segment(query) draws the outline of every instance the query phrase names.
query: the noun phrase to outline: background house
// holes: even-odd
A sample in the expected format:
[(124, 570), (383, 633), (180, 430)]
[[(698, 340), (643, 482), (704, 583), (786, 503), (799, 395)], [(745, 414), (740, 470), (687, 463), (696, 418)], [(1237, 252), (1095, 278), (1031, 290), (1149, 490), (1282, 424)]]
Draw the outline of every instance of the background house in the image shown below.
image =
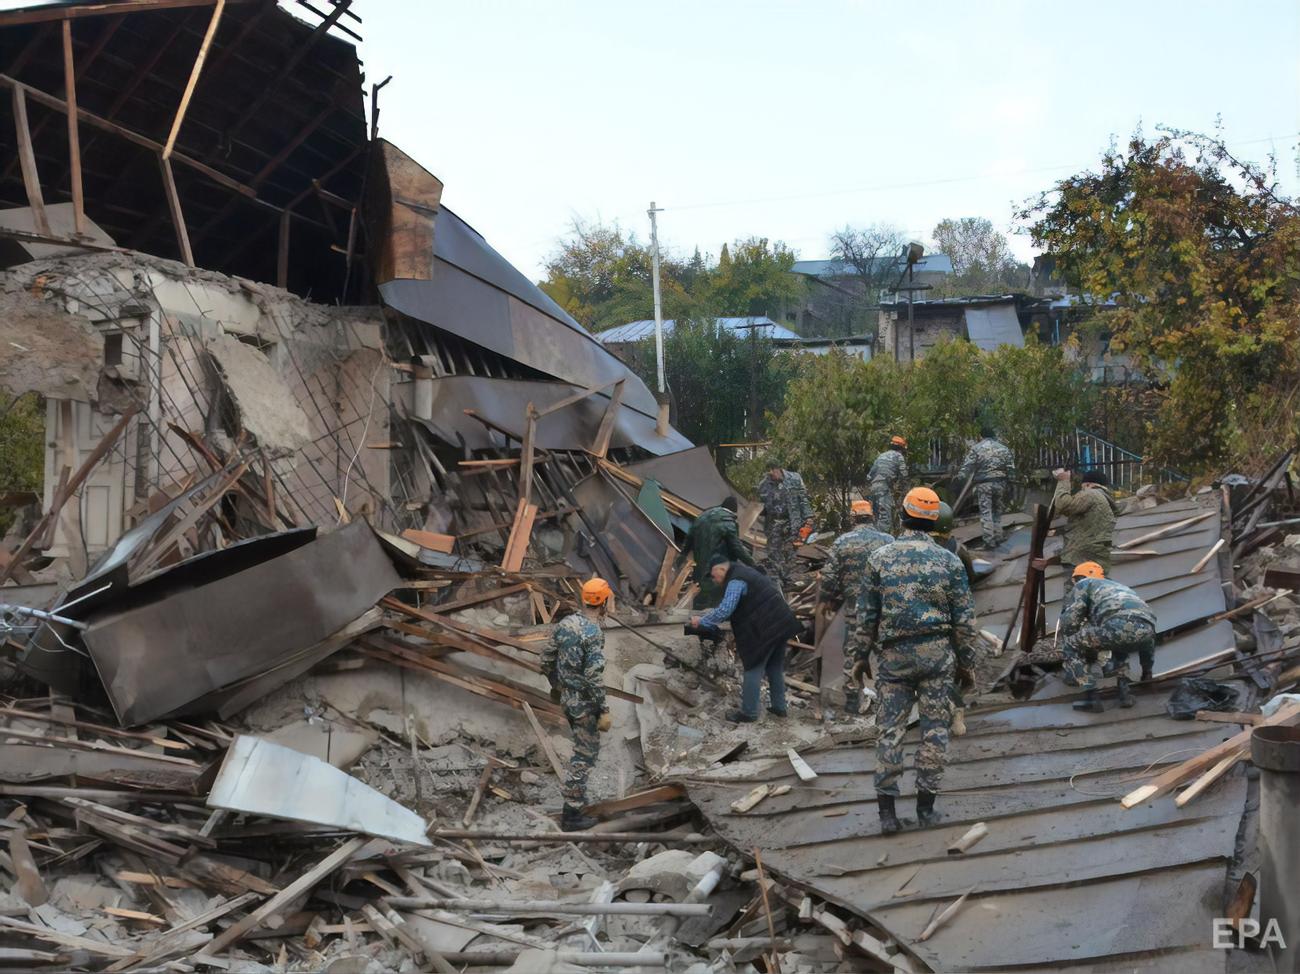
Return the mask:
[[(898, 281), (906, 266), (899, 257), (880, 257), (860, 268), (846, 261), (830, 259), (796, 261), (791, 271), (807, 281), (805, 297), (799, 306), (782, 310), (779, 316), (783, 322), (807, 337), (825, 337), (862, 335), (874, 331), (878, 306), (890, 297), (889, 291)], [(916, 265), (913, 272), (915, 284), (936, 285), (953, 273), (952, 261), (943, 253), (924, 256)]]
[(1024, 346), (1024, 336), (1018, 316), (1015, 297), (1003, 295), (914, 301), (912, 309), (912, 328), (908, 324), (908, 306), (905, 300), (883, 305), (878, 309), (877, 348), (882, 355), (896, 357), (900, 362), (924, 358), (927, 351), (945, 336), (968, 339), (984, 350), (990, 351), (1002, 345)]

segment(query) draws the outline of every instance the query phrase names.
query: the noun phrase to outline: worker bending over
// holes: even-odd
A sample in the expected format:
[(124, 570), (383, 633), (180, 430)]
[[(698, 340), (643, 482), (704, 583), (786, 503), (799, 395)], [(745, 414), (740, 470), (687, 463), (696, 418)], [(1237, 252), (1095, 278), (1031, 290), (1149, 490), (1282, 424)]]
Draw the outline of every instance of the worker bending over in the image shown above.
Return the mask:
[(550, 684), (552, 697), (557, 698), (569, 723), (573, 738), (573, 751), (563, 789), (564, 800), (561, 827), (564, 831), (586, 830), (595, 825), (597, 820), (581, 813), (587, 799), (588, 776), (598, 757), (600, 746), (599, 734), (610, 729), (611, 719), (605, 698), (604, 679), (604, 637), (602, 625), (612, 591), (605, 579), (594, 577), (581, 585), (582, 609), (565, 617), (556, 625), (542, 654), (542, 669)]
[(906, 459), (907, 440), (899, 435), (893, 435), (890, 440), (890, 447), (876, 456), (868, 474), (868, 491), (873, 506), (875, 525), (879, 531), (892, 535), (895, 530), (895, 511), (898, 500), (906, 488), (908, 477), (908, 471)]
[(872, 527), (873, 507), (869, 500), (852, 501), (851, 509), (852, 529), (836, 538), (830, 547), (828, 560), (822, 571), (819, 594), (822, 611), (833, 610), (842, 604), (845, 618), (844, 665), (847, 676), (845, 711), (859, 714), (863, 679), (868, 671), (870, 644), (862, 639), (857, 613), (860, 590), (866, 574), (868, 557), (875, 550), (893, 541), (893, 537)]
[(1084, 698), (1073, 703), (1074, 709), (1095, 713), (1103, 711), (1097, 688), (1104, 665), (1113, 654), (1121, 708), (1133, 707), (1134, 701), (1130, 688), (1129, 653), (1138, 652), (1144, 681), (1152, 678), (1156, 616), (1148, 605), (1128, 586), (1104, 577), (1103, 567), (1095, 562), (1085, 562), (1073, 568), (1074, 587), (1067, 597), (1061, 616), (1060, 626), (1065, 682), (1084, 689)]
[(960, 560), (930, 538), (938, 523), (940, 501), (933, 490), (921, 486), (908, 492), (902, 506), (902, 529), (897, 540), (874, 551), (868, 560), (868, 573), (860, 594), (859, 626), (875, 647), (878, 703), (875, 786), (882, 833), (898, 832), (900, 825), (895, 808), (903, 766), (902, 742), (912, 706), (918, 707), (922, 740), (916, 752), (917, 819), (922, 827), (936, 822), (934, 806), (945, 766), (954, 683), (973, 686), (978, 653), (978, 635), (970, 586)]
[(787, 715), (784, 672), (785, 654), (787, 642), (801, 631), (801, 626), (776, 586), (759, 570), (729, 560), (724, 556), (715, 556), (710, 569), (716, 583), (724, 587), (722, 602), (715, 608), (691, 620), (692, 625), (706, 630), (715, 629), (729, 619), (743, 668), (741, 707), (726, 716), (733, 723), (746, 723), (758, 720), (762, 681), (766, 676), (769, 692), (769, 711), (780, 718)]

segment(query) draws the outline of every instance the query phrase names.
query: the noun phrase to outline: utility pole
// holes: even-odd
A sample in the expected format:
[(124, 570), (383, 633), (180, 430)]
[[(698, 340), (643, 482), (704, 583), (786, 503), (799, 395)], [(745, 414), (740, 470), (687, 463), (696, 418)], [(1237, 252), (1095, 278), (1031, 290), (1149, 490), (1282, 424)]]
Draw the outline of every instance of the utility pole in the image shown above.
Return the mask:
[(660, 259), (657, 232), (657, 213), (662, 212), (652, 200), (648, 211), (651, 229), (652, 275), (655, 328), (655, 340), (657, 367), (657, 399), (659, 405), (657, 427), (657, 433), (661, 436), (667, 435), (668, 419), (668, 402), (666, 390), (664, 361), (663, 322), (660, 282)]
[(909, 341), (909, 360), (913, 365), (915, 362), (915, 351), (913, 306), (915, 290), (913, 284), (913, 275), (914, 261), (909, 260), (907, 267), (908, 275), (908, 319)]

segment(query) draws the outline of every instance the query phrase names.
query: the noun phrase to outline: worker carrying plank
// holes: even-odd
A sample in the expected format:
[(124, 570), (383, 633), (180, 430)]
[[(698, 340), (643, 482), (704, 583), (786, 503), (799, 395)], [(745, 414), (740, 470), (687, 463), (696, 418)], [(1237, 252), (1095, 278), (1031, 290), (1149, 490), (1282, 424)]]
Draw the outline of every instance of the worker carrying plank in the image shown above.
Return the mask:
[(589, 830), (597, 821), (581, 812), (587, 800), (587, 781), (599, 754), (601, 733), (609, 730), (611, 721), (604, 690), (604, 637), (602, 625), (612, 591), (605, 579), (594, 577), (581, 585), (582, 608), (566, 617), (556, 625), (542, 654), (542, 669), (550, 684), (552, 698), (561, 704), (573, 734), (573, 751), (563, 789), (564, 802), (561, 827), (565, 831)]
[(918, 486), (907, 493), (902, 504), (902, 529), (897, 540), (874, 551), (868, 560), (868, 573), (859, 598), (859, 626), (875, 648), (878, 703), (875, 786), (882, 833), (895, 833), (900, 827), (895, 808), (903, 766), (902, 743), (913, 704), (918, 707), (922, 740), (916, 754), (917, 819), (922, 827), (936, 822), (935, 802), (943, 774), (949, 738), (954, 682), (973, 687), (980, 644), (970, 586), (960, 558), (936, 544), (931, 536), (939, 525), (940, 500), (932, 489)]
[(876, 456), (868, 472), (868, 489), (873, 507), (876, 529), (891, 535), (895, 530), (895, 508), (908, 480), (908, 471), (906, 459), (907, 441), (902, 435), (893, 435), (890, 439), (888, 448)]
[(894, 540), (892, 536), (872, 527), (873, 507), (871, 500), (853, 500), (851, 507), (852, 529), (836, 538), (830, 547), (828, 560), (822, 570), (819, 591), (820, 611), (830, 613), (842, 604), (845, 618), (844, 665), (847, 677), (845, 711), (856, 715), (860, 710), (861, 689), (869, 668), (870, 644), (862, 639), (857, 613), (860, 590), (866, 575), (868, 556), (877, 549)]
[(1073, 569), (1074, 586), (1066, 599), (1060, 622), (1065, 683), (1084, 689), (1084, 697), (1072, 705), (1077, 710), (1099, 714), (1103, 709), (1098, 694), (1098, 683), (1102, 675), (1102, 668), (1113, 655), (1121, 708), (1133, 707), (1134, 701), (1130, 688), (1129, 654), (1135, 652), (1139, 655), (1143, 681), (1152, 678), (1156, 616), (1147, 604), (1131, 588), (1105, 576), (1102, 566), (1095, 562), (1084, 562)]

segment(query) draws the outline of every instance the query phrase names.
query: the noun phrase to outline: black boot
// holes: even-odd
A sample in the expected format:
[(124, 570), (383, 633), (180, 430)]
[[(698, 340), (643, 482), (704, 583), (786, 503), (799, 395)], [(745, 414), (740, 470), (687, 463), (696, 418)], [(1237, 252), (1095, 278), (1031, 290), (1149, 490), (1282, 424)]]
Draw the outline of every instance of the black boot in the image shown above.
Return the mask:
[(1119, 677), (1117, 682), (1119, 697), (1119, 706), (1126, 709), (1134, 706), (1135, 700), (1130, 690), (1130, 679), (1123, 677)]
[(1143, 665), (1141, 671), (1141, 680), (1144, 682), (1151, 681), (1153, 677), (1152, 665)]
[(896, 800), (894, 795), (877, 794), (877, 800), (881, 831), (882, 834), (894, 834), (900, 831), (901, 826), (896, 814), (895, 804)]
[(1102, 713), (1104, 709), (1102, 704), (1095, 689), (1086, 690), (1083, 698), (1074, 702), (1072, 706), (1074, 710), (1092, 713)]
[(937, 822), (938, 816), (934, 809), (936, 794), (925, 790), (918, 790), (916, 808), (919, 827), (929, 827)]
[(566, 832), (581, 831), (587, 831), (593, 828), (599, 822), (596, 818), (583, 814), (580, 807), (566, 803), (563, 808), (561, 823), (561, 830)]
[(845, 698), (844, 713), (856, 715), (860, 713), (861, 693), (857, 688), (845, 690)]
[(751, 716), (740, 710), (735, 710), (730, 712), (726, 716), (726, 720), (735, 724), (755, 722), (758, 718), (755, 716)]

